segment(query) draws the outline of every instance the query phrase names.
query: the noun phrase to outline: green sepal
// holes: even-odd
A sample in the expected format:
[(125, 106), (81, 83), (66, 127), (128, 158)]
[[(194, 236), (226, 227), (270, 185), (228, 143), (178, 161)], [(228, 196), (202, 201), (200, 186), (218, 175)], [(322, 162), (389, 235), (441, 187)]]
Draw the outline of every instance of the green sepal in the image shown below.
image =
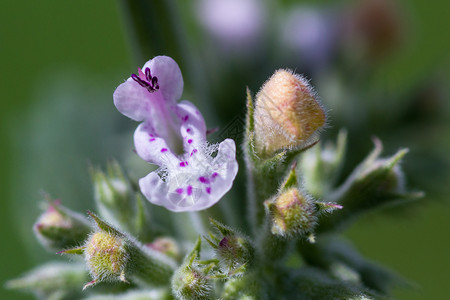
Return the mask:
[(119, 237), (124, 237), (125, 235), (107, 223), (101, 219), (95, 214), (90, 211), (87, 211), (87, 213), (92, 219), (95, 223), (99, 229), (103, 231)]
[(296, 172), (297, 163), (295, 160), (294, 162), (291, 166), (291, 168), (288, 174), (285, 179), (285, 181), (281, 184), (280, 189), (281, 192), (285, 191), (291, 188), (292, 187), (298, 187), (299, 183), (298, 181), (297, 170)]
[(69, 249), (57, 252), (57, 254), (65, 254), (78, 255), (82, 255), (84, 254), (85, 246), (80, 246), (80, 247)]

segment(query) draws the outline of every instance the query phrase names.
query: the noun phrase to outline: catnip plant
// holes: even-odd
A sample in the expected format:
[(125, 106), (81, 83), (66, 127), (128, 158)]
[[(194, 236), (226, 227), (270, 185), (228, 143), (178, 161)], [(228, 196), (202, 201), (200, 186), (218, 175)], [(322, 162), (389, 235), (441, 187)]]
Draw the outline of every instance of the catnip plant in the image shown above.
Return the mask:
[[(33, 229), (42, 246), (69, 260), (49, 262), (6, 284), (10, 288), (30, 291), (40, 299), (264, 299), (381, 299), (389, 297), (390, 288), (400, 279), (390, 271), (364, 258), (341, 236), (341, 232), (362, 214), (396, 202), (421, 197), (421, 193), (408, 191), (400, 163), (409, 150), (403, 149), (391, 156), (381, 158), (382, 142), (374, 139), (375, 148), (342, 183), (337, 180), (347, 149), (346, 132), (342, 129), (335, 143), (322, 144), (320, 134), (328, 125), (328, 114), (317, 93), (305, 78), (288, 69), (278, 69), (264, 84), (255, 96), (247, 89), (245, 135), (242, 146), (228, 138), (216, 144), (207, 141), (208, 130), (200, 109), (187, 100), (181, 100), (183, 92), (183, 76), (177, 63), (169, 56), (156, 56), (116, 88), (113, 95), (114, 105), (121, 114), (139, 123), (133, 137), (136, 154), (145, 162), (157, 167), (147, 175), (137, 180), (127, 175), (118, 162), (110, 162), (105, 171), (100, 168), (90, 168), (97, 210), (84, 215), (70, 210), (58, 200), (47, 199), (47, 210), (38, 218)], [(246, 217), (237, 223), (226, 217), (218, 203), (232, 189), (238, 170), (246, 176), (247, 197), (239, 200), (240, 204), (235, 214)], [(155, 206), (161, 206), (168, 212), (162, 221), (155, 213)], [(237, 146), (244, 152), (244, 163), (238, 166), (236, 155)], [(197, 238), (180, 234), (189, 229)]]

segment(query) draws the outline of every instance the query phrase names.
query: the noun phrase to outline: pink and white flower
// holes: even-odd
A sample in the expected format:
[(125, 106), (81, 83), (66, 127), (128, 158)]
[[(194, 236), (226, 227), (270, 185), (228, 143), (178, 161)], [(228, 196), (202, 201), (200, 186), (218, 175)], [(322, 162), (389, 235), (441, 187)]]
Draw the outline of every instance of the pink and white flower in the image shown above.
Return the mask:
[(199, 110), (191, 102), (184, 100), (178, 103), (183, 90), (183, 79), (178, 65), (172, 58), (165, 56), (157, 56), (146, 63), (142, 69), (138, 69), (138, 74), (134, 74), (118, 87), (114, 93), (114, 104), (121, 113), (136, 121), (142, 121), (134, 133), (134, 142), (137, 154), (146, 161), (161, 167), (157, 170), (140, 179), (139, 184), (141, 190), (145, 197), (152, 203), (163, 206), (172, 211), (195, 211), (208, 208), (218, 202), (223, 195), (230, 189), (239, 168), (235, 156), (236, 149), (234, 141), (230, 139), (225, 140), (218, 145), (209, 145), (206, 139), (206, 127), (204, 119)]

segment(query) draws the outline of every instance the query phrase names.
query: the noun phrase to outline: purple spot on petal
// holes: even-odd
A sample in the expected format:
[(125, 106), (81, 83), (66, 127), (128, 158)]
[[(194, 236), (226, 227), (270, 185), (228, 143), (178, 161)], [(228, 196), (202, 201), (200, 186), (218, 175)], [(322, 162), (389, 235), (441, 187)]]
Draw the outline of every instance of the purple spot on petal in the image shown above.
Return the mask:
[(198, 178), (201, 183), (208, 184), (209, 183), (209, 179), (202, 176)]
[(191, 132), (191, 130), (192, 129), (188, 128), (187, 127), (186, 132), (190, 133), (188, 132)]
[(207, 187), (206, 190), (207, 194), (210, 194), (211, 192), (211, 187)]
[(186, 115), (182, 118), (183, 121), (187, 121), (189, 117), (190, 116)]
[(186, 161), (182, 162), (181, 162), (178, 164), (182, 167), (184, 167), (188, 165), (188, 162)]
[(183, 193), (183, 189), (181, 188), (177, 188), (176, 191), (178, 194), (182, 194)]
[(190, 144), (194, 141), (191, 139), (189, 139), (188, 142)]
[(187, 188), (187, 195), (191, 195), (192, 193), (192, 186), (189, 185)]
[(155, 138), (152, 138), (148, 140), (151, 142), (155, 141)]
[(213, 178), (217, 177), (219, 175), (217, 174), (219, 173), (215, 172), (210, 176)]
[(197, 152), (199, 151), (196, 149), (195, 149), (191, 152), (190, 156), (191, 156)]
[(167, 148), (163, 148), (162, 147), (161, 152), (165, 152), (169, 150)]

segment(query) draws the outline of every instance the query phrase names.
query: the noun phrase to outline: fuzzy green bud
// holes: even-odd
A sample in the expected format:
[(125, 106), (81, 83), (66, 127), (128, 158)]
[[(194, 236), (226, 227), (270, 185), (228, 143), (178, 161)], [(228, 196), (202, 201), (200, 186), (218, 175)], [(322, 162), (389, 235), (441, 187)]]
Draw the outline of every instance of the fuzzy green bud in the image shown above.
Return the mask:
[(216, 252), (217, 256), (226, 272), (231, 275), (241, 275), (245, 271), (251, 266), (254, 258), (254, 247), (250, 241), (246, 238), (242, 236), (234, 235), (230, 235), (224, 237), (219, 243)]
[(276, 71), (268, 81), (266, 81), (257, 95), (254, 114), (255, 143), (256, 151), (260, 156), (272, 156), (276, 151), (293, 149), (297, 150), (302, 149), (313, 143), (317, 133), (326, 123), (326, 114), (313, 89), (305, 79), (289, 70), (280, 69)]
[(33, 227), (34, 232), (41, 244), (46, 248), (52, 250), (59, 250), (70, 247), (73, 247), (83, 242), (91, 230), (88, 222), (83, 216), (60, 205), (60, 201), (56, 201), (52, 202), (49, 202), (47, 210), (39, 217)]
[(188, 265), (184, 265), (176, 271), (172, 279), (172, 289), (173, 293), (177, 299), (184, 300), (199, 300), (214, 299), (214, 290), (213, 292), (214, 285), (212, 280), (204, 271), (200, 266), (193, 262)]
[(100, 281), (111, 281), (118, 280), (126, 283), (125, 275), (125, 271), (130, 258), (130, 256), (127, 250), (126, 239), (122, 237), (106, 232), (99, 231), (91, 235), (86, 244), (86, 247), (84, 252), (87, 265), (91, 275), (94, 279), (92, 282), (88, 283), (85, 287)]
[(164, 254), (153, 250), (146, 247), (129, 235), (120, 231), (108, 224), (92, 213), (89, 212), (97, 227), (94, 233), (89, 237), (84, 246), (77, 248), (67, 250), (60, 252), (66, 254), (75, 254), (84, 255), (87, 267), (93, 279), (93, 280), (85, 285), (84, 288), (106, 281), (115, 281), (128, 282), (128, 280), (144, 285), (159, 286), (167, 284), (175, 268), (175, 262)]
[(215, 251), (217, 257), (223, 274), (229, 277), (236, 276), (242, 276), (252, 265), (254, 260), (255, 252), (254, 246), (250, 239), (237, 231), (220, 223), (213, 219), (210, 219), (211, 224), (219, 233), (219, 237), (210, 233), (209, 238), (204, 237)]
[(174, 272), (172, 279), (172, 293), (175, 298), (181, 300), (201, 300), (214, 299), (214, 283), (210, 272), (215, 265), (215, 263), (208, 264), (208, 262), (204, 263), (199, 261), (201, 248), (201, 238), (199, 237), (196, 242), (192, 251), (186, 256), (182, 265)]
[(308, 195), (304, 195), (298, 188), (290, 188), (279, 195), (274, 199), (266, 201), (265, 204), (266, 209), (272, 221), (272, 225), (271, 230), (273, 234), (281, 236), (304, 236), (312, 232), (317, 222), (316, 210), (316, 206), (313, 200)]

